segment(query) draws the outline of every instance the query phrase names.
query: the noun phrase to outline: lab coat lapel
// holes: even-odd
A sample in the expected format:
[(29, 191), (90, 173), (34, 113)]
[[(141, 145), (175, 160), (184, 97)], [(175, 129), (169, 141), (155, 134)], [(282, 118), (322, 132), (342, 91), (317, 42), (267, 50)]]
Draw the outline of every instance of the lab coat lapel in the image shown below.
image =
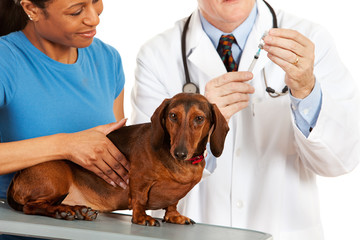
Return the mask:
[[(219, 76), (227, 72), (225, 67), (211, 41), (203, 30), (200, 19), (200, 14), (197, 9), (192, 15), (187, 34), (186, 45), (186, 54), (188, 61), (192, 63), (197, 68), (196, 71), (200, 71), (208, 76), (208, 80)], [(258, 45), (264, 32), (272, 28), (272, 16), (268, 8), (263, 1), (257, 1), (258, 15), (254, 26), (249, 36), (243, 52), (239, 66), (239, 71), (247, 71), (255, 54), (258, 49)], [(270, 60), (268, 58), (266, 53), (263, 49), (253, 71), (254, 76), (260, 73), (260, 72)], [(196, 84), (198, 80), (200, 90), (203, 89), (206, 83), (206, 78), (192, 79)], [(189, 66), (190, 76), (192, 72)]]
[[(193, 14), (189, 26), (187, 37), (187, 48), (186, 50), (189, 61), (196, 66), (196, 68), (204, 73), (212, 79), (226, 73), (226, 69), (218, 54), (211, 41), (204, 31), (203, 31), (200, 19), (199, 11), (197, 9)], [(205, 84), (200, 82), (200, 90), (202, 84)]]

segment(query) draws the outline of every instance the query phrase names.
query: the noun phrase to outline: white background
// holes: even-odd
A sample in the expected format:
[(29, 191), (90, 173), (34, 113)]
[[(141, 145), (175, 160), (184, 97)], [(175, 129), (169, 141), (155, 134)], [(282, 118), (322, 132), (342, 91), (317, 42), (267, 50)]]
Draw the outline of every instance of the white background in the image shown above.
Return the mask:
[[(121, 54), (126, 77), (125, 94), (125, 111), (126, 117), (130, 117), (131, 110), (130, 103), (130, 93), (134, 79), (135, 59), (140, 46), (153, 36), (173, 26), (174, 22), (190, 14), (197, 6), (197, 0), (133, 0), (129, 1), (121, 0), (104, 0), (104, 11), (102, 15), (97, 37), (115, 47)], [(356, 71), (360, 66), (359, 58), (360, 54), (359, 46), (360, 40), (360, 11), (356, 0), (281, 0), (267, 0), (275, 8), (280, 8), (299, 16), (309, 19), (326, 27), (334, 37), (341, 58), (356, 80), (359, 82), (359, 75)], [(320, 192), (321, 212), (326, 240), (341, 240), (360, 239), (360, 193), (360, 166), (351, 173), (337, 178), (318, 178), (318, 184)]]

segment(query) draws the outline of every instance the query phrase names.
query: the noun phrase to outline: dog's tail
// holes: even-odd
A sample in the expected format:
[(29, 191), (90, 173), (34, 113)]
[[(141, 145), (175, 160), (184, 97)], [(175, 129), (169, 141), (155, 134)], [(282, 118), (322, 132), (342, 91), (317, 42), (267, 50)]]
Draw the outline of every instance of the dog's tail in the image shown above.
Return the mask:
[(13, 180), (12, 180), (9, 186), (7, 193), (7, 202), (9, 206), (18, 211), (23, 211), (23, 205), (18, 203), (18, 202), (15, 201), (12, 194), (9, 193), (12, 191), (13, 184)]

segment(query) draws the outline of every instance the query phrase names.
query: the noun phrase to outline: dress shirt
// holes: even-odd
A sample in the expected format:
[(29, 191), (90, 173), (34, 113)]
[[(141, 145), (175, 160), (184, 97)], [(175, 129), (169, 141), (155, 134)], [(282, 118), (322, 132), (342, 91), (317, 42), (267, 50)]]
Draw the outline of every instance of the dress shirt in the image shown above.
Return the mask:
[[(320, 112), (321, 106), (321, 101), (322, 97), (321, 88), (318, 82), (316, 82), (313, 90), (306, 98), (302, 99), (298, 99), (294, 97), (290, 94), (291, 103), (291, 107), (295, 120), (297, 126), (307, 138), (314, 127), (318, 118)], [(235, 61), (239, 64), (241, 57), (242, 50), (244, 49), (246, 42), (256, 20), (258, 14), (257, 5), (255, 4), (250, 14), (246, 20), (231, 33), (225, 33), (218, 29), (212, 25), (200, 14), (201, 23), (204, 31), (210, 39), (216, 50), (221, 36), (231, 34), (235, 37), (236, 41), (232, 46), (232, 54)]]

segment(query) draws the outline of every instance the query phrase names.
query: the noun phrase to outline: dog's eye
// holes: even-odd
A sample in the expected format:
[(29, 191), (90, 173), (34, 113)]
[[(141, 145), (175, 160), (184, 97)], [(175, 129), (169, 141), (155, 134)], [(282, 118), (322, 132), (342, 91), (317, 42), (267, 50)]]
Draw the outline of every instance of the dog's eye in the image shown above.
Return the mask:
[(202, 116), (197, 116), (195, 119), (195, 121), (199, 124), (203, 122), (205, 118)]
[(171, 113), (170, 112), (169, 117), (171, 120), (176, 121), (177, 119), (177, 115), (175, 113)]

